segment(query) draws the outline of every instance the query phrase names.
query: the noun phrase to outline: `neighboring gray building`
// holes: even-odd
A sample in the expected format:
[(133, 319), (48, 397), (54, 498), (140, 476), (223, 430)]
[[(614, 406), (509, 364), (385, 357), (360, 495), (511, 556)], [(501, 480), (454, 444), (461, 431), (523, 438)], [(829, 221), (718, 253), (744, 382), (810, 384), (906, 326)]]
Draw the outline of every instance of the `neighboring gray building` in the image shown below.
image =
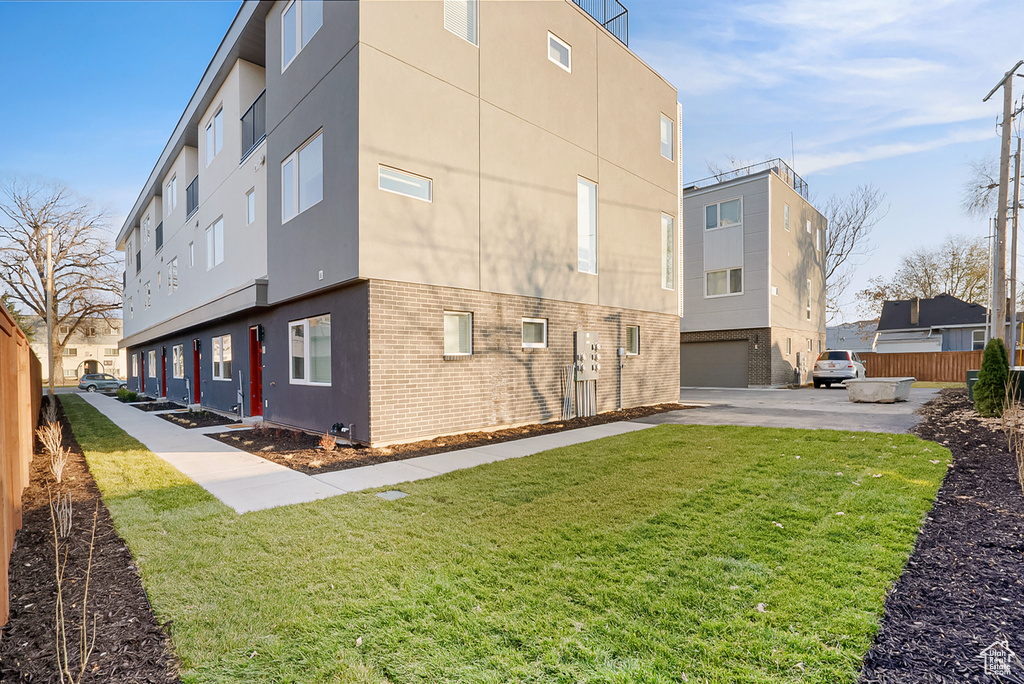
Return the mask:
[(986, 341), (987, 308), (978, 304), (966, 302), (947, 294), (941, 294), (933, 298), (892, 301), (884, 302), (877, 328), (875, 351), (879, 353), (912, 352), (964, 351), (984, 349)]
[(844, 323), (826, 327), (826, 345), (828, 349), (862, 352), (873, 352), (876, 333), (877, 320), (867, 320), (850, 323)]
[(602, 345), (597, 393), (598, 410), (678, 400), (678, 319), (679, 115), (676, 90), (625, 46), (625, 13), (604, 24), (569, 0), (526, 2), (455, 0), (327, 2), (245, 1), (195, 91), (117, 238), (126, 255), (125, 328), (131, 387), (224, 410), (235, 407), (273, 423), (322, 432), (338, 424), (351, 427), (354, 440), (376, 444), (560, 418), (566, 368), (575, 361), (574, 332), (597, 331)]
[(680, 365), (682, 386), (770, 386), (809, 381), (814, 360), (823, 348), (825, 337), (824, 253), (826, 220), (810, 203), (806, 183), (780, 158), (696, 182), (684, 189), (683, 272)]

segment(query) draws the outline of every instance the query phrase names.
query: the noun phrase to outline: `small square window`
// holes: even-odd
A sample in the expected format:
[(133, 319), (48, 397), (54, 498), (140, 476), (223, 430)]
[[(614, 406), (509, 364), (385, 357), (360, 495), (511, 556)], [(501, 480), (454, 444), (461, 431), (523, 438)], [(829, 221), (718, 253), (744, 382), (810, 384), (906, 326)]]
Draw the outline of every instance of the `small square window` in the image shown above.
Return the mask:
[(547, 319), (527, 318), (522, 318), (522, 348), (547, 348)]
[(472, 312), (444, 312), (444, 356), (463, 356), (472, 354)]
[(626, 331), (626, 343), (625, 352), (627, 356), (639, 355), (640, 351), (640, 330), (639, 326), (627, 326)]
[(566, 43), (550, 32), (548, 34), (548, 54), (549, 60), (555, 63), (571, 74), (571, 47)]
[(714, 204), (710, 204), (705, 206), (706, 220), (705, 228), (709, 230), (729, 226), (742, 224), (742, 202), (741, 198), (734, 199)]

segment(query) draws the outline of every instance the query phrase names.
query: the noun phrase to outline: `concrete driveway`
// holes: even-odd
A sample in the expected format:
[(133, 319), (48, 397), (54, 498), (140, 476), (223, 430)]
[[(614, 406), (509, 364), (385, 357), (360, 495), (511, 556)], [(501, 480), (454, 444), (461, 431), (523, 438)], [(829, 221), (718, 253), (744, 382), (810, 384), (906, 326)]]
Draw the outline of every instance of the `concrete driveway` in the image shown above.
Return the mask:
[(680, 391), (680, 403), (707, 405), (699, 408), (660, 414), (635, 420), (636, 422), (679, 424), (730, 425), (825, 429), (895, 433), (907, 433), (921, 418), (915, 413), (925, 403), (939, 394), (937, 389), (911, 389), (910, 401), (893, 404), (865, 404), (849, 402), (845, 387), (835, 386), (829, 389), (735, 389), (719, 388), (695, 389), (685, 388)]

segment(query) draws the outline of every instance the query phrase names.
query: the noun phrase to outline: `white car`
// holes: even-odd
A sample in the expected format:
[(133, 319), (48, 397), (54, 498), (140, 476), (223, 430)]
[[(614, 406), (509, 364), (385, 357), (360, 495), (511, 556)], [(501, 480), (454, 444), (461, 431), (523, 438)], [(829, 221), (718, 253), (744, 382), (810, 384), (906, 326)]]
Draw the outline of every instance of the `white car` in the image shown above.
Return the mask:
[(844, 350), (826, 350), (820, 354), (814, 366), (812, 375), (814, 388), (818, 388), (824, 385), (827, 389), (833, 383), (841, 383), (847, 380), (866, 377), (865, 365), (858, 356), (856, 352)]

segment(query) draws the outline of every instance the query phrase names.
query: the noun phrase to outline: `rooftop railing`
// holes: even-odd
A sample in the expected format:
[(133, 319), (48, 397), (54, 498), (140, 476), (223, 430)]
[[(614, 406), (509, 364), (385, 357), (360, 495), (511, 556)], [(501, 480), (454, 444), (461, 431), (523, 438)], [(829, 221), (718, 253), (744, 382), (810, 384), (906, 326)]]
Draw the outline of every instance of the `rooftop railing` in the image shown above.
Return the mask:
[(757, 174), (766, 171), (772, 171), (805, 199), (809, 200), (809, 192), (807, 183), (784, 161), (780, 157), (740, 168), (727, 170), (688, 184), (687, 187), (698, 189), (724, 182)]
[(573, 0), (573, 2), (597, 21), (626, 46), (628, 46), (628, 10), (617, 0)]

